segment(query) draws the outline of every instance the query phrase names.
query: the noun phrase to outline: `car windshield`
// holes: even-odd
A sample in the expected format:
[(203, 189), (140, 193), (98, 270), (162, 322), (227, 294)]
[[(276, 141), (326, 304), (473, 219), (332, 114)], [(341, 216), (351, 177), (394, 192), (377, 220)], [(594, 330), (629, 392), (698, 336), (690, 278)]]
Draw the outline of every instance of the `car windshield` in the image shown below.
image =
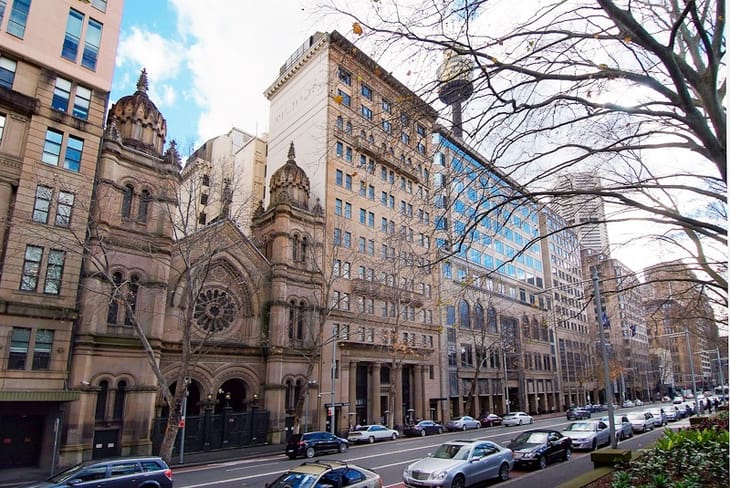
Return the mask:
[(309, 488), (315, 486), (315, 482), (317, 481), (317, 477), (311, 474), (292, 472), (284, 474), (266, 487), (271, 488)]
[(514, 442), (521, 445), (542, 445), (547, 442), (548, 434), (544, 432), (525, 432), (520, 435), (516, 438)]
[(630, 413), (626, 415), (629, 419), (640, 420), (645, 420), (645, 418), (644, 414), (636, 413)]
[(568, 425), (565, 431), (579, 431), (586, 432), (594, 430), (594, 426), (592, 423), (584, 422), (577, 422), (572, 424)]
[(63, 471), (48, 479), (48, 481), (55, 483), (62, 483), (69, 479), (78, 473), (83, 467), (82, 465), (77, 465)]
[(442, 459), (467, 460), (470, 449), (470, 446), (466, 445), (452, 444), (443, 444), (435, 452), (432, 457)]

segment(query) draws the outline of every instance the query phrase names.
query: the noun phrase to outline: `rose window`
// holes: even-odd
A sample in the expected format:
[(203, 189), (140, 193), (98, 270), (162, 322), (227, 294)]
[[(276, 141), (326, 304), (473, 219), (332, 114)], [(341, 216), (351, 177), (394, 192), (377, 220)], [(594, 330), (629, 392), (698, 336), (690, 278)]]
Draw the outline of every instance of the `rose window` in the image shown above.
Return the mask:
[(222, 331), (230, 327), (236, 315), (237, 310), (237, 306), (226, 291), (215, 289), (203, 291), (199, 296), (194, 309), (194, 318), (198, 326), (207, 331), (212, 332), (217, 332)]

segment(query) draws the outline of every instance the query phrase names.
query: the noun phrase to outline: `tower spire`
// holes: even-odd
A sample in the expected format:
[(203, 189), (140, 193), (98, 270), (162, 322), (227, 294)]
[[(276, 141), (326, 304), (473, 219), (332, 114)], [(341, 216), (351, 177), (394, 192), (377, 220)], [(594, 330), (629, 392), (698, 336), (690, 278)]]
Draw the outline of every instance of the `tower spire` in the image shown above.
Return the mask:
[(136, 85), (137, 91), (146, 95), (147, 94), (148, 86), (148, 80), (147, 75), (146, 68), (142, 68), (140, 76)]

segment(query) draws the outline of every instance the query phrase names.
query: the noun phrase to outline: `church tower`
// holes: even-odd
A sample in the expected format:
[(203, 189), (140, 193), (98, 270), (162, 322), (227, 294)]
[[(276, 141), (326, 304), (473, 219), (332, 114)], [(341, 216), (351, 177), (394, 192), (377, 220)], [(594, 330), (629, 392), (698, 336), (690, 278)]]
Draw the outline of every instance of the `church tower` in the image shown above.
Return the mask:
[[(149, 422), (155, 402), (157, 381), (148, 364), (148, 359), (132, 324), (130, 313), (145, 329), (145, 336), (158, 352), (163, 336), (167, 284), (173, 240), (173, 228), (180, 163), (174, 141), (165, 152), (166, 120), (147, 95), (148, 83), (146, 71), (142, 70), (135, 93), (117, 100), (109, 111), (97, 168), (94, 195), (90, 211), (89, 232), (79, 302), (80, 311), (73, 348), (73, 362), (70, 378), (71, 384), (83, 386), (80, 400), (71, 404), (67, 417), (67, 430), (60, 464), (67, 465), (92, 457), (150, 453)], [(119, 297), (123, 295), (129, 307)]]

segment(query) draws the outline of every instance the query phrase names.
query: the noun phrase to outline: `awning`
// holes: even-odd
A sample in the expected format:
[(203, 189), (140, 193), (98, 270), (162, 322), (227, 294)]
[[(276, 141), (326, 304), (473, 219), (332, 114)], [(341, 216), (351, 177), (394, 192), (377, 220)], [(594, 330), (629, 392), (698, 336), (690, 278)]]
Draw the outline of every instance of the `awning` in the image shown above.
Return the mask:
[(54, 391), (0, 391), (0, 402), (61, 402), (74, 401), (80, 398), (80, 391), (68, 391), (56, 390)]

